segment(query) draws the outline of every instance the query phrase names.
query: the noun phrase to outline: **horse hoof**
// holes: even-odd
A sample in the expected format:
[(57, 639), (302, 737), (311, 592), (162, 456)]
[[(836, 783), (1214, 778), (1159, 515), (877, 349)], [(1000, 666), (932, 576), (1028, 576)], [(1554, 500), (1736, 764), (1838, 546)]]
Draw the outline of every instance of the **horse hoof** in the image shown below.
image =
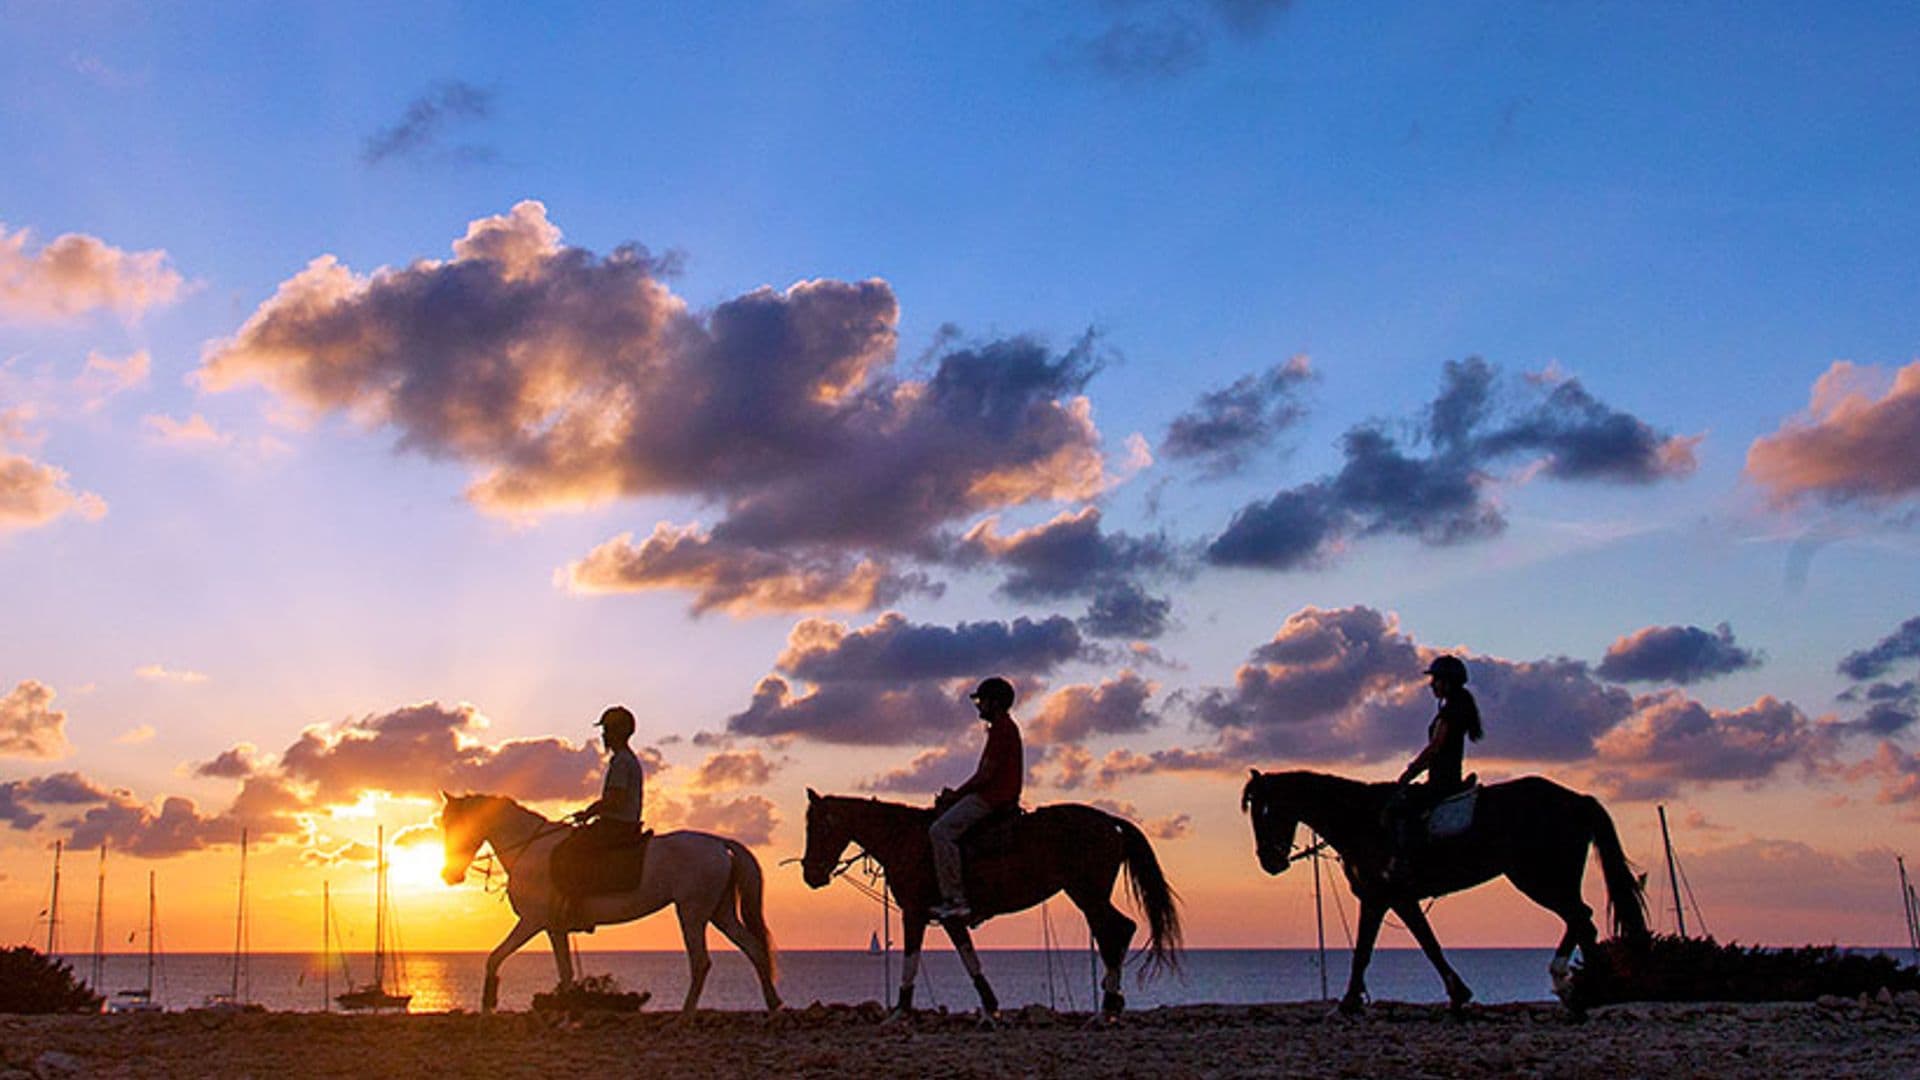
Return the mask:
[(1364, 1001), (1358, 998), (1342, 998), (1331, 1015), (1340, 1018), (1347, 1019), (1358, 1018), (1364, 1011)]
[(978, 1030), (995, 1030), (999, 1026), (995, 1014), (984, 1012), (979, 1017), (976, 1026)]
[(1119, 1019), (1118, 1014), (1103, 1011), (1092, 1015), (1082, 1026), (1084, 1030), (1106, 1030), (1116, 1027)]
[(896, 1008), (890, 1011), (880, 1022), (881, 1027), (893, 1027), (902, 1025), (911, 1021), (913, 1013)]

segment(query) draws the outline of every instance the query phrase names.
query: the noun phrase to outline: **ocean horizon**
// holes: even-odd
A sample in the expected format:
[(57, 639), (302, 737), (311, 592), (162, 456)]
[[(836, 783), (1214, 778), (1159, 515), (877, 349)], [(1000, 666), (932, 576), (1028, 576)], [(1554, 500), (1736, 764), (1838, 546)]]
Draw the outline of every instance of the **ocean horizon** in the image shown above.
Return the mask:
[[(1328, 949), (1324, 993), (1316, 949), (1186, 949), (1180, 971), (1139, 982), (1137, 961), (1130, 962), (1125, 990), (1131, 1010), (1172, 1005), (1310, 1002), (1339, 996), (1345, 986), (1350, 950)], [(1097, 1001), (1097, 964), (1085, 948), (980, 950), (984, 971), (1006, 1009), (1036, 1004), (1067, 1011), (1090, 1011)], [(900, 952), (795, 949), (781, 951), (780, 991), (787, 1006), (891, 1001), (900, 971)], [(238, 997), (273, 1011), (338, 1011), (331, 998), (349, 988), (337, 955), (327, 972), (315, 953), (254, 953), (242, 968)], [(1552, 1001), (1547, 969), (1551, 948), (1450, 948), (1447, 958), (1485, 1005)], [(442, 951), (409, 954), (398, 964), (402, 992), (412, 992), (411, 1012), (478, 1010), (484, 973), (485, 951)], [(687, 987), (686, 957), (678, 950), (595, 950), (576, 939), (575, 966), (579, 975), (611, 975), (623, 989), (652, 993), (649, 1010), (678, 1009)], [(173, 953), (157, 961), (153, 998), (169, 1011), (196, 1007), (234, 985), (231, 953)], [(1438, 977), (1417, 948), (1379, 948), (1367, 972), (1373, 999), (1435, 1004), (1446, 999)], [(955, 952), (930, 947), (922, 955), (916, 1004), (929, 1009), (972, 1010), (978, 1001)], [(762, 1003), (750, 965), (736, 951), (719, 945), (700, 1005), (707, 1009), (757, 1011)], [(503, 964), (500, 1008), (521, 1011), (557, 981), (550, 950), (536, 941)], [(104, 958), (98, 992), (107, 996), (145, 983), (145, 953), (109, 953)], [(350, 953), (345, 966), (355, 985), (370, 978), (371, 957)], [(62, 954), (82, 981), (90, 975), (91, 955)], [(1902, 955), (1906, 947), (1849, 947), (1849, 951)]]

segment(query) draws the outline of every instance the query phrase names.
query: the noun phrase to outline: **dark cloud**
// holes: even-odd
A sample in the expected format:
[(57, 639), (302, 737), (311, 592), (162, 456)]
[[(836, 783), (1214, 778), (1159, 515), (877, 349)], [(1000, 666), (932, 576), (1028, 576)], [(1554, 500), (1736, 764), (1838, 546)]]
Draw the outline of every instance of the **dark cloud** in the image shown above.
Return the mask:
[(363, 791), (379, 790), (398, 795), (433, 796), (442, 790), (508, 793), (525, 800), (566, 799), (596, 793), (604, 767), (598, 750), (551, 738), (510, 741), (488, 747), (477, 738), (487, 721), (471, 705), (447, 706), (431, 702), (364, 717), (327, 729), (309, 729), (281, 755), (277, 768), (287, 780), (310, 790), (315, 801), (352, 803)]
[(974, 716), (959, 683), (945, 687), (931, 683), (894, 687), (870, 683), (832, 683), (801, 693), (777, 675), (762, 678), (747, 709), (728, 718), (728, 729), (735, 734), (768, 737), (796, 735), (825, 742), (858, 745), (898, 745), (945, 739), (964, 727)]
[(724, 750), (711, 754), (694, 773), (691, 783), (694, 788), (709, 791), (762, 785), (769, 781), (776, 767), (759, 750)]
[[(1332, 610), (1306, 608), (1289, 617), (1272, 640), (1256, 649), (1237, 671), (1233, 687), (1209, 689), (1195, 699), (1194, 712), (1203, 724), (1219, 731), (1229, 752), (1303, 761), (1374, 760), (1418, 750), (1435, 707), (1420, 673), (1437, 650), (1417, 645), (1390, 615), (1359, 606)], [(1533, 760), (1574, 760), (1592, 755), (1593, 740), (1632, 713), (1632, 695), (1597, 681), (1584, 663), (1563, 658), (1523, 661), (1468, 656), (1473, 689), (1489, 722), (1487, 741), (1478, 752), (1494, 757)]]
[(814, 683), (840, 683), (852, 681), (901, 681), (1042, 673), (1090, 653), (1072, 619), (1056, 615), (1035, 621), (1023, 616), (1010, 621), (963, 622), (952, 627), (912, 623), (899, 613), (887, 612), (871, 625), (853, 631), (839, 623), (822, 619), (805, 619), (795, 627), (775, 665), (781, 672)]
[(1061, 514), (1043, 524), (1005, 536), (997, 533), (998, 519), (988, 518), (968, 531), (953, 551), (953, 558), (962, 565), (995, 564), (1008, 572), (1000, 591), (1009, 597), (1022, 600), (1049, 599), (1123, 587), (1139, 575), (1166, 571), (1174, 565), (1175, 549), (1164, 535), (1137, 537), (1103, 531), (1100, 510), (1092, 506)]
[(171, 795), (162, 800), (158, 809), (130, 800), (118, 800), (88, 809), (72, 828), (67, 843), (76, 848), (94, 848), (105, 842), (116, 851), (140, 857), (159, 858), (185, 854), (218, 844), (238, 843), (241, 824), (217, 815), (203, 815), (192, 799)]
[(893, 571), (884, 561), (851, 558), (829, 551), (806, 555), (717, 542), (696, 525), (677, 527), (662, 522), (644, 542), (635, 546), (631, 532), (608, 540), (565, 569), (563, 578), (572, 592), (599, 593), (678, 589), (694, 592), (694, 613), (718, 610), (738, 615), (823, 611), (865, 611), (891, 604), (910, 593), (937, 595), (944, 590), (921, 573)]
[(762, 846), (771, 842), (773, 832), (780, 820), (774, 803), (764, 796), (756, 795), (723, 798), (704, 793), (694, 793), (685, 806), (669, 801), (664, 804), (660, 817), (662, 824), (716, 834), (752, 846)]
[(1712, 632), (1693, 625), (1647, 627), (1613, 641), (1595, 672), (1601, 677), (1615, 682), (1669, 682), (1684, 685), (1759, 666), (1761, 659), (1756, 653), (1737, 644), (1729, 624), (1721, 623)]
[(879, 561), (888, 557), (932, 558), (952, 543), (944, 530), (984, 513), (1035, 502), (1086, 501), (1110, 482), (1084, 388), (1101, 364), (1090, 336), (1061, 354), (1024, 337), (952, 349), (933, 359), (926, 379), (904, 380), (893, 371), (899, 305), (886, 282), (803, 281), (783, 291), (762, 288), (696, 313), (661, 281), (667, 266), (635, 246), (603, 256), (564, 245), (541, 204), (529, 200), (505, 215), (474, 221), (452, 257), (359, 277), (328, 256), (316, 260), (257, 309), (233, 338), (209, 347), (198, 376), (210, 390), (257, 382), (309, 410), (369, 417), (397, 433), (401, 448), (469, 464), (479, 472), (468, 498), (491, 512), (523, 514), (651, 495), (689, 496), (719, 506), (722, 516), (707, 531), (657, 534), (650, 549), (619, 540), (576, 567), (583, 585), (693, 588), (707, 607), (766, 609), (790, 598), (802, 607), (869, 600), (917, 584)]
[(239, 744), (222, 752), (212, 759), (195, 765), (192, 771), (195, 776), (225, 779), (243, 779), (253, 774), (256, 767), (255, 758), (258, 750), (250, 744)]
[(1746, 475), (1781, 500), (1814, 497), (1837, 503), (1906, 499), (1920, 492), (1920, 455), (1913, 451), (1920, 443), (1920, 360), (1897, 370), (1889, 387), (1877, 370), (1842, 361), (1832, 365), (1814, 385), (1809, 411), (1784, 423), (1778, 431), (1752, 442), (1746, 458)]
[(65, 713), (51, 707), (56, 693), (49, 687), (34, 680), (23, 680), (5, 696), (0, 698), (0, 756), (31, 758), (55, 758), (67, 753), (68, 744), (64, 734)]
[(46, 814), (29, 806), (75, 806), (103, 802), (112, 797), (108, 791), (79, 773), (63, 772), (40, 777), (0, 783), (0, 821), (17, 830), (31, 829), (45, 819)]
[(1314, 376), (1306, 357), (1299, 356), (1259, 374), (1244, 376), (1225, 388), (1204, 393), (1193, 408), (1172, 420), (1159, 447), (1168, 459), (1196, 463), (1204, 475), (1217, 478), (1238, 472), (1252, 460), (1255, 454), (1272, 446), (1282, 433), (1306, 415), (1299, 392)]
[(1191, 832), (1192, 816), (1185, 812), (1155, 819), (1146, 819), (1135, 804), (1123, 800), (1105, 799), (1094, 799), (1087, 805), (1138, 824), (1149, 837), (1156, 840), (1173, 840), (1183, 838)]
[(1883, 675), (1901, 661), (1920, 658), (1920, 615), (1903, 622), (1897, 629), (1870, 647), (1850, 653), (1838, 663), (1837, 670), (1840, 674), (1856, 681), (1864, 681)]
[(1132, 671), (1123, 671), (1112, 678), (1095, 685), (1080, 684), (1061, 687), (1049, 695), (1031, 716), (1027, 725), (1031, 740), (1036, 744), (1080, 742), (1092, 735), (1127, 734), (1143, 731), (1159, 724), (1159, 717), (1147, 709), (1147, 702), (1158, 687)]
[(1108, 639), (1130, 639), (1137, 642), (1159, 637), (1167, 630), (1170, 621), (1171, 601), (1165, 598), (1151, 596), (1133, 582), (1122, 582), (1102, 589), (1094, 595), (1086, 615), (1078, 620), (1078, 626), (1089, 637)]
[(1878, 801), (1883, 804), (1910, 806), (1920, 805), (1920, 755), (1908, 751), (1890, 741), (1882, 740), (1871, 758), (1842, 769), (1843, 774), (1853, 779), (1872, 778), (1879, 782)]
[(492, 148), (479, 144), (442, 145), (442, 137), (450, 127), (486, 119), (492, 108), (492, 91), (457, 80), (449, 80), (436, 84), (411, 102), (398, 122), (365, 138), (360, 158), (367, 164), (377, 164), (395, 157), (417, 157), (429, 154), (456, 162), (477, 163), (495, 160), (497, 154)]
[(1352, 427), (1342, 439), (1344, 463), (1336, 474), (1290, 488), (1240, 509), (1205, 551), (1215, 565), (1291, 570), (1320, 566), (1349, 541), (1375, 535), (1403, 535), (1434, 545), (1456, 544), (1497, 535), (1507, 523), (1491, 496), (1495, 467), (1520, 460), (1526, 474), (1561, 480), (1643, 484), (1693, 471), (1695, 439), (1665, 435), (1640, 420), (1600, 403), (1575, 380), (1538, 376), (1522, 380), (1514, 392), (1503, 396), (1497, 370), (1476, 358), (1444, 365), (1441, 390), (1414, 428), (1413, 442), (1424, 442), (1431, 452), (1418, 455), (1378, 423)]
[(1200, 772), (1207, 773), (1238, 772), (1245, 768), (1244, 763), (1230, 759), (1217, 750), (1193, 750), (1182, 748), (1169, 748), (1143, 754), (1124, 749), (1110, 751), (1092, 770), (1091, 777), (1095, 786), (1105, 789), (1126, 778), (1161, 773)]
[(913, 795), (929, 795), (964, 782), (975, 766), (975, 755), (960, 746), (948, 745), (920, 752), (906, 765), (861, 782), (862, 790)]
[(1604, 775), (1631, 777), (1623, 793), (1644, 798), (1662, 797), (1676, 789), (1680, 781), (1752, 781), (1768, 778), (1790, 763), (1812, 766), (1824, 745), (1821, 731), (1793, 704), (1764, 696), (1747, 707), (1734, 710), (1713, 710), (1673, 690), (1637, 700), (1633, 715), (1596, 740), (1596, 761)]
[(1067, 65), (1085, 68), (1102, 77), (1127, 82), (1162, 82), (1189, 74), (1206, 64), (1213, 42), (1221, 36), (1244, 41), (1259, 39), (1290, 5), (1291, 0), (1210, 0), (1202, 6), (1175, 0), (1107, 4), (1112, 13), (1102, 27), (1091, 35), (1071, 37), (1062, 46)]

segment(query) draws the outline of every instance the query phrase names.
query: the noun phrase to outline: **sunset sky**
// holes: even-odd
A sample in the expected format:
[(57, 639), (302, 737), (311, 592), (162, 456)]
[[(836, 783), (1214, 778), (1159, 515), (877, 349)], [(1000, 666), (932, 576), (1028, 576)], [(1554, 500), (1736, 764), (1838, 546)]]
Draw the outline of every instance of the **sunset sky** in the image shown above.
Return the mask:
[[(1437, 651), (1466, 656), (1488, 729), (1468, 758), (1485, 780), (1539, 772), (1603, 798), (1639, 863), (1657, 865), (1662, 802), (1708, 929), (1724, 941), (1904, 944), (1894, 855), (1920, 855), (1920, 22), (1899, 5), (1340, 4), (1259, 0), (624, 5), (541, 13), (520, 5), (0, 4), (0, 861), (0, 940), (42, 942), (53, 842), (67, 842), (64, 947), (88, 948), (97, 846), (109, 845), (108, 939), (123, 948), (154, 868), (169, 949), (227, 947), (241, 826), (250, 828), (255, 948), (316, 947), (321, 885), (370, 918), (375, 826), (398, 835), (395, 900), (411, 948), (488, 949), (512, 922), (499, 898), (438, 882), (438, 791), (507, 793), (557, 816), (599, 791), (598, 712), (622, 702), (638, 715), (649, 822), (736, 835), (768, 869), (770, 923), (785, 947), (863, 947), (878, 911), (845, 886), (812, 893), (798, 879), (807, 789), (919, 800), (968, 774), (982, 737), (963, 692), (989, 673), (1015, 681), (1030, 768), (1027, 802), (1093, 801), (1149, 829), (1199, 946), (1303, 946), (1313, 940), (1311, 878), (1261, 874), (1237, 799), (1248, 765), (1391, 779), (1421, 743), (1433, 705), (1418, 672)], [(1433, 909), (1446, 944), (1548, 946), (1559, 921), (1495, 883)], [(596, 934), (594, 949), (678, 946), (670, 916)], [(991, 923), (987, 946), (1038, 946), (1033, 914)]]

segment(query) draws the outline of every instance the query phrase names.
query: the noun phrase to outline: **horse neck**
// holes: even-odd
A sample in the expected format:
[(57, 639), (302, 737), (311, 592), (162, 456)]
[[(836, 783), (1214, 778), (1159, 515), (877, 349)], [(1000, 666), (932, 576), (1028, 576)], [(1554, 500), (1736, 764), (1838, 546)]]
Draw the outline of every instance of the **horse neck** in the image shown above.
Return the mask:
[(1378, 790), (1379, 786), (1328, 774), (1304, 771), (1283, 775), (1289, 790), (1288, 801), (1299, 810), (1299, 820), (1311, 828), (1338, 851), (1370, 841), (1380, 830), (1380, 816), (1385, 804), (1385, 794)]
[(484, 832), (485, 839), (508, 872), (512, 872), (513, 867), (525, 853), (530, 842), (542, 828), (551, 825), (551, 821), (509, 799), (499, 798), (492, 805)]
[(848, 799), (846, 805), (849, 826), (848, 833), (850, 840), (881, 863), (885, 867), (906, 855), (916, 837), (924, 839), (926, 828), (921, 821), (926, 815), (917, 807), (871, 799)]

